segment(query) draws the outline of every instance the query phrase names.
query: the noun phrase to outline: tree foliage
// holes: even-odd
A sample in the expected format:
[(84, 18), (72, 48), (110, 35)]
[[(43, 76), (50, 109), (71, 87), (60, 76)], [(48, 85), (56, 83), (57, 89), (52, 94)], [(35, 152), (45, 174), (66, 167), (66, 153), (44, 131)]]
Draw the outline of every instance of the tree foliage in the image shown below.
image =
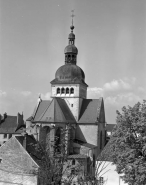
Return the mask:
[(122, 108), (122, 112), (117, 111), (117, 124), (115, 128), (114, 129), (112, 137), (110, 141), (110, 150), (111, 148), (110, 154), (114, 164), (116, 164), (117, 170), (118, 173), (121, 174), (123, 180), (129, 184), (130, 185), (145, 185), (146, 183), (146, 101), (143, 101), (143, 103), (139, 103), (139, 102), (132, 107), (128, 106), (127, 108), (125, 107)]

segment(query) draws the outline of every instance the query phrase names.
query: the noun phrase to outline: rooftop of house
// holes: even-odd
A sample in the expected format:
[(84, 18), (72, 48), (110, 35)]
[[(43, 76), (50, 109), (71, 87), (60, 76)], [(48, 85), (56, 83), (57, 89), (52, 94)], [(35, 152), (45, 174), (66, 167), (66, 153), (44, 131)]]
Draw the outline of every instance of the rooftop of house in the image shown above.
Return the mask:
[(23, 132), (23, 128), (25, 128), (24, 120), (23, 119), (23, 115), (22, 115), (18, 113), (17, 116), (13, 116), (7, 115), (5, 112), (4, 116), (1, 116), (0, 114), (0, 134), (8, 133), (12, 134), (16, 133), (18, 134)]
[(107, 124), (106, 127), (107, 132), (112, 132), (113, 129), (116, 124)]

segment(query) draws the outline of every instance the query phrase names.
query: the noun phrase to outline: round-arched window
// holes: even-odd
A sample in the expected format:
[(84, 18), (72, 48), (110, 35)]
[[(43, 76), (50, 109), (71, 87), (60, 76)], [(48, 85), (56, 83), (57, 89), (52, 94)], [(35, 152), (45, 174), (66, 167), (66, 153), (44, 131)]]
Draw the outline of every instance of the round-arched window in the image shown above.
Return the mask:
[(66, 94), (69, 94), (69, 88), (66, 88)]
[(65, 94), (65, 89), (63, 87), (61, 90), (61, 94)]
[(70, 94), (74, 94), (74, 88), (71, 88), (70, 90)]
[(60, 94), (60, 88), (57, 88), (57, 94)]

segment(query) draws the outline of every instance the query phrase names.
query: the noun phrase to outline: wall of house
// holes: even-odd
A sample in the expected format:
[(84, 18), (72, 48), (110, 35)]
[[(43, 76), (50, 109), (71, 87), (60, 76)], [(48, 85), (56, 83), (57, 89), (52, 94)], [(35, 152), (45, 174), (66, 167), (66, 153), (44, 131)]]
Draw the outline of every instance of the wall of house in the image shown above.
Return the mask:
[[(17, 140), (15, 137), (13, 137), (3, 145), (0, 149), (0, 160), (1, 158), (0, 167), (0, 182), (1, 180), (4, 185), (9, 184), (9, 182), (11, 182), (10, 184), (12, 184), (16, 182), (22, 183), (23, 185), (29, 185), (29, 184), (33, 185), (37, 185), (37, 178), (36, 174), (38, 170), (38, 166), (36, 163), (30, 156), (23, 147)], [(23, 183), (22, 182), (23, 179)], [(1, 181), (0, 183), (1, 185)]]
[(10, 185), (14, 184), (19, 185), (37, 185), (37, 177), (36, 175), (22, 174), (10, 173), (6, 171), (0, 170), (0, 185)]
[(0, 146), (1, 146), (12, 137), (16, 136), (20, 136), (22, 134), (0, 134)]
[(90, 143), (91, 144), (97, 146), (98, 139), (97, 135), (98, 137), (98, 125), (77, 125), (76, 132), (76, 139), (78, 139), (84, 142)]
[[(103, 181), (104, 180), (106, 185), (129, 185), (126, 183), (124, 183), (120, 177), (120, 176), (116, 171), (116, 166), (112, 164), (112, 162), (105, 161), (101, 161), (101, 162), (99, 169), (98, 166), (98, 165), (100, 162), (100, 161), (96, 162), (96, 169), (97, 167), (98, 169), (98, 173), (100, 171), (102, 172), (98, 175), (101, 177), (103, 177)], [(102, 170), (103, 166), (103, 165), (108, 167), (106, 167), (106, 168)]]
[(79, 117), (80, 110), (82, 103), (83, 99), (81, 98), (64, 98), (69, 108), (77, 121), (78, 121)]
[[(85, 86), (78, 84), (66, 84), (68, 85), (64, 84), (58, 85), (60, 84), (56, 85), (52, 85), (51, 90), (52, 88), (51, 96), (54, 97), (79, 97), (86, 98), (86, 96), (87, 92), (86, 94), (87, 88)], [(69, 90), (72, 88), (74, 89), (74, 93), (72, 94), (69, 92), (70, 93), (66, 93), (66, 88), (69, 88)], [(61, 89), (63, 88), (65, 89), (65, 93), (61, 93)], [(58, 94), (57, 92), (57, 88), (60, 88), (60, 93)]]

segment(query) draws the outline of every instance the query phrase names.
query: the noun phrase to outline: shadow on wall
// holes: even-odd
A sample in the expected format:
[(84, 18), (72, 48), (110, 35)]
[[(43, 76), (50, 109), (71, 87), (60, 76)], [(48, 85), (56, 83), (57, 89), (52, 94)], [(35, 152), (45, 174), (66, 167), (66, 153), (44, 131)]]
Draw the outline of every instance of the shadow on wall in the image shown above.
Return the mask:
[(75, 139), (78, 139), (84, 142), (88, 142), (87, 141), (82, 132), (79, 125), (78, 127), (77, 125), (76, 132)]

